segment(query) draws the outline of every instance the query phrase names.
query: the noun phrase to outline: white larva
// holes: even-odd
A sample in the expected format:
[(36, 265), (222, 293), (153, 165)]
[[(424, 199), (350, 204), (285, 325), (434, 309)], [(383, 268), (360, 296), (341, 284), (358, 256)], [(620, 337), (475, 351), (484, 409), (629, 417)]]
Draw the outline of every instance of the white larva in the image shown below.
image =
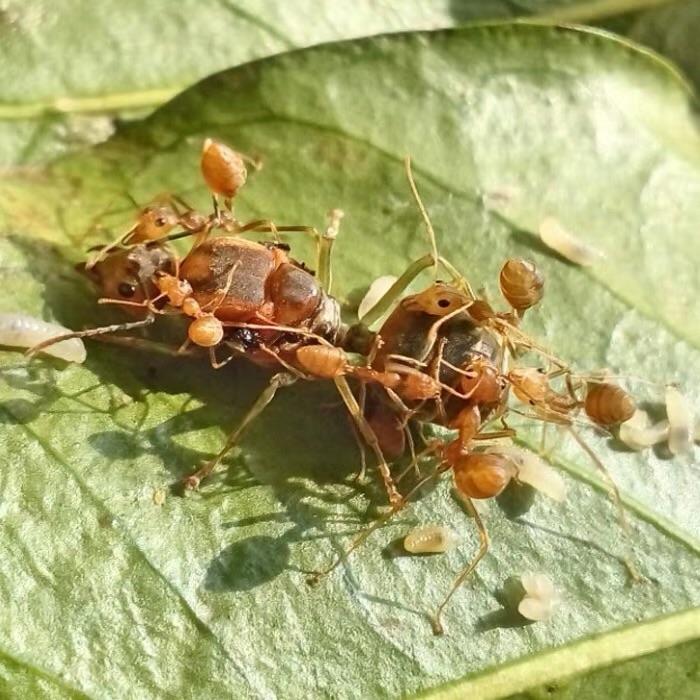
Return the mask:
[(668, 443), (671, 453), (675, 455), (684, 454), (691, 450), (693, 439), (693, 434), (695, 426), (692, 408), (688, 401), (674, 385), (667, 385), (665, 395), (665, 400), (669, 426)]
[(543, 573), (526, 573), (521, 576), (521, 581), (525, 594), (518, 606), (519, 613), (524, 617), (533, 621), (541, 621), (549, 619), (559, 606), (561, 599), (551, 579)]
[(605, 255), (600, 251), (582, 242), (564, 228), (558, 220), (552, 217), (547, 217), (541, 221), (539, 229), (540, 238), (546, 245), (570, 261), (582, 266), (591, 266), (603, 259)]
[[(71, 330), (54, 323), (47, 322), (23, 313), (1, 313), (0, 318), (0, 345), (15, 347), (29, 348), (50, 338), (72, 332)], [(81, 338), (72, 338), (49, 346), (40, 351), (70, 362), (83, 363), (86, 358), (86, 351)]]
[(441, 525), (429, 525), (415, 527), (407, 533), (403, 542), (404, 549), (411, 554), (438, 553), (444, 553), (454, 548), (458, 540), (457, 535), (448, 527)]
[(658, 422), (652, 425), (648, 413), (638, 408), (635, 413), (631, 418), (620, 425), (618, 434), (621, 441), (631, 448), (638, 451), (645, 449), (662, 442), (668, 439), (669, 431), (669, 422), (666, 420)]
[(388, 275), (379, 277), (373, 281), (364, 297), (360, 303), (358, 309), (358, 317), (361, 321), (397, 280), (395, 276)]
[(550, 467), (535, 453), (513, 446), (500, 446), (490, 450), (509, 457), (515, 464), (517, 471), (517, 480), (527, 484), (556, 501), (562, 502), (566, 499), (567, 487), (559, 473)]

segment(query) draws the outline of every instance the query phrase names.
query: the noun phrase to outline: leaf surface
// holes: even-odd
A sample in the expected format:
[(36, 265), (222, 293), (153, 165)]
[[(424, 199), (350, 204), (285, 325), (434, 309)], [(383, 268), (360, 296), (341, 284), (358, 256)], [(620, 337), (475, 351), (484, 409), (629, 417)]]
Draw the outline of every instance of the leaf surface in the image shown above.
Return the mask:
[[(460, 589), (447, 613), (448, 636), (433, 638), (424, 614), (440, 601), (456, 572), (476, 550), (476, 533), (443, 482), (380, 532), (342, 569), (312, 590), (300, 572), (326, 564), (373, 513), (369, 495), (351, 482), (359, 460), (346, 417), (329, 386), (305, 383), (287, 389), (254, 426), (239, 450), (227, 460), (227, 473), (190, 498), (169, 494), (161, 507), (152, 498), (212, 453), (264, 384), (265, 374), (242, 364), (216, 372), (196, 363), (92, 344), (85, 367), (66, 367), (4, 351), (0, 376), (0, 428), (7, 457), (2, 469), (0, 557), (0, 677), (49, 686), (56, 697), (83, 695), (216, 697), (403, 696), (446, 683), (525, 668), (522, 688), (540, 684), (538, 655), (619, 628), (689, 611), (700, 603), (697, 465), (659, 453), (629, 454), (613, 441), (586, 436), (620, 484), (632, 523), (635, 557), (650, 582), (630, 588), (621, 558), (626, 549), (605, 491), (576, 445), (565, 440), (554, 449), (555, 460), (569, 475), (570, 496), (563, 506), (539, 498), (528, 512), (513, 520), (494, 502), (483, 508), (493, 547), (469, 584)], [(192, 88), (142, 122), (125, 127), (105, 144), (28, 173), (7, 176), (0, 191), (0, 273), (7, 282), (0, 310), (25, 310), (78, 328), (118, 317), (95, 305), (93, 295), (72, 268), (88, 245), (109, 240), (128, 225), (134, 206), (166, 190), (208, 207), (197, 166), (202, 139), (212, 135), (264, 159), (264, 169), (252, 175), (236, 206), (238, 216), (323, 226), (325, 211), (338, 206), (346, 212), (336, 250), (334, 291), (350, 310), (376, 276), (399, 273), (428, 247), (400, 162), (410, 152), (420, 189), (439, 235), (440, 250), (494, 300), (498, 299), (497, 274), (505, 257), (534, 258), (548, 279), (545, 299), (524, 326), (561, 356), (584, 369), (607, 366), (660, 383), (674, 379), (697, 405), (700, 362), (697, 225), (700, 208), (700, 140), (692, 118), (693, 99), (673, 69), (647, 53), (600, 33), (517, 24), (367, 39), (284, 55), (217, 75)], [(547, 623), (516, 626), (496, 595), (507, 579), (529, 571), (546, 571), (565, 597), (561, 612)], [(416, 523), (448, 522), (463, 535), (463, 545), (444, 557), (388, 558), (384, 547)], [(536, 229), (544, 216), (555, 216), (570, 230), (606, 253), (605, 263), (588, 270), (567, 264), (539, 244)], [(561, 678), (641, 653), (629, 640), (628, 655), (611, 657), (594, 639), (590, 665), (568, 653), (553, 675)], [(665, 633), (651, 636), (647, 653), (685, 640)], [(661, 388), (633, 384), (640, 400), (659, 404)], [(297, 256), (312, 262), (309, 242), (291, 237)], [(537, 444), (539, 431), (523, 426), (523, 438)]]
[[(106, 140), (113, 132), (120, 119), (131, 119), (146, 113), (195, 82), (215, 72), (267, 56), (322, 43), (382, 33), (441, 28), (474, 21), (560, 12), (566, 21), (577, 21), (576, 8), (589, 6), (585, 0), (428, 0), (410, 4), (401, 0), (223, 0), (152, 0), (147, 3), (136, 0), (90, 3), (68, 0), (59, 4), (51, 0), (4, 0), (0, 6), (0, 64), (4, 69), (0, 90), (0, 168), (44, 162), (62, 153)], [(622, 11), (648, 5), (648, 0), (626, 3)], [(593, 13), (606, 15), (611, 3), (607, 0)]]

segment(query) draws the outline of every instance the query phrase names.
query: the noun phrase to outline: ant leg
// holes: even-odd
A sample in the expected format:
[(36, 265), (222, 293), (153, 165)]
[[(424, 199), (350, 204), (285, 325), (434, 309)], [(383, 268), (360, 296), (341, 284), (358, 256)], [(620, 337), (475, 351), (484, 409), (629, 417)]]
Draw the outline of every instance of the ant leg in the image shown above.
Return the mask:
[(166, 312), (154, 306), (156, 302), (168, 296), (164, 293), (161, 293), (152, 299), (148, 299), (142, 302), (136, 302), (120, 299), (115, 299), (106, 297), (98, 299), (97, 303), (100, 305), (114, 305), (147, 309), (150, 313), (154, 315), (156, 314), (167, 315)]
[(273, 375), (268, 385), (258, 397), (237, 426), (229, 435), (224, 446), (213, 459), (208, 461), (198, 470), (184, 479), (183, 484), (186, 489), (192, 490), (197, 489), (202, 480), (210, 475), (217, 467), (223, 458), (235, 445), (248, 427), (263, 411), (273, 399), (278, 389), (291, 385), (297, 378), (285, 372)]
[(116, 336), (105, 335), (101, 336), (96, 336), (93, 340), (107, 344), (116, 345), (132, 349), (155, 353), (175, 357), (189, 357), (193, 358), (201, 356), (197, 352), (181, 350), (162, 343), (132, 336)]
[(622, 559), (632, 580), (636, 582), (642, 581), (642, 577), (637, 569), (634, 559), (631, 542), (632, 534), (631, 530), (617, 485), (608, 470), (599, 458), (572, 427), (568, 425), (568, 430), (577, 443), (589, 457), (603, 477), (610, 490), (610, 495), (617, 510), (617, 517), (619, 525), (623, 531), (629, 554)]
[(369, 327), (379, 319), (391, 306), (395, 301), (401, 297), (406, 289), (421, 272), (433, 266), (433, 258), (432, 254), (428, 254), (411, 263), (401, 275), (385, 293), (359, 321), (366, 327)]
[(86, 261), (85, 266), (86, 271), (89, 271), (106, 257), (108, 253), (123, 245), (128, 239), (137, 227), (133, 226), (131, 228), (111, 242), (100, 248), (97, 253)]
[(216, 356), (215, 347), (209, 347), (209, 355), (210, 363), (213, 369), (219, 369), (227, 365), (236, 355), (235, 353), (231, 353), (225, 360), (219, 361)]
[(339, 209), (332, 209), (328, 215), (328, 224), (324, 232), (317, 241), (317, 266), (319, 281), (323, 289), (330, 294), (332, 285), (332, 273), (331, 258), (332, 248), (339, 231), (340, 222), (344, 215), (343, 211)]
[(374, 452), (378, 462), (378, 467), (388, 494), (390, 504), (395, 508), (400, 506), (404, 500), (396, 488), (387, 463), (375, 434), (371, 427), (361, 412), (358, 404), (345, 377), (340, 376), (334, 379), (336, 387), (359, 431), (364, 439)]
[(455, 493), (465, 506), (470, 515), (474, 518), (478, 530), (480, 541), (480, 545), (476, 555), (469, 563), (459, 574), (454, 581), (448, 593), (431, 618), (430, 617), (434, 635), (443, 635), (444, 629), (441, 620), (442, 614), (446, 606), (453, 595), (465, 579), (473, 572), (480, 561), (488, 551), (489, 545), (489, 539), (487, 531), (481, 517), (478, 512), (471, 499), (464, 495), (456, 488)]
[(357, 483), (364, 483), (367, 469), (367, 460), (365, 450), (365, 445), (360, 434), (355, 421), (351, 419), (350, 423), (354, 439), (355, 439), (360, 455), (361, 467), (359, 471), (355, 476), (353, 480)]
[(431, 257), (435, 275), (437, 277), (438, 267), (441, 264), (447, 272), (453, 277), (453, 282), (462, 288), (472, 300), (477, 298), (472, 287), (466, 278), (448, 261), (438, 253), (437, 241), (435, 232), (425, 206), (418, 191), (412, 171), (410, 156), (406, 156), (404, 162), (406, 174), (414, 200), (421, 214), (427, 230), (432, 252)]
[(180, 196), (175, 194), (170, 194), (167, 198), (169, 204), (173, 209), (178, 216), (178, 217), (182, 217), (183, 213), (179, 208), (180, 207), (184, 208), (184, 213), (189, 213), (195, 211), (193, 207)]
[(217, 196), (213, 194), (212, 196), (213, 212), (213, 220), (217, 226), (221, 226), (221, 214), (218, 200)]
[(123, 330), (128, 330), (149, 325), (155, 321), (155, 316), (150, 315), (143, 319), (138, 321), (115, 324), (97, 328), (63, 334), (50, 338), (39, 343), (28, 349), (25, 353), (26, 356), (32, 357), (44, 349), (56, 343), (74, 338), (90, 337), (117, 332)]
[(507, 428), (508, 429), (479, 433), (472, 437), (473, 441), (487, 440), (503, 438), (511, 438), (516, 436), (517, 432), (513, 429)]
[[(360, 452), (361, 468), (357, 475), (355, 480), (360, 483), (364, 482), (367, 469), (367, 462), (364, 443), (363, 443), (355, 421), (353, 419), (352, 424), (353, 432)], [(363, 381), (360, 386), (359, 399), (359, 408), (361, 415), (365, 416), (366, 406), (366, 399), (367, 389), (365, 384)]]
[(228, 273), (226, 283), (223, 289), (217, 291), (218, 298), (215, 298), (200, 307), (200, 311), (204, 311), (206, 310), (213, 315), (223, 303), (228, 295), (232, 284), (234, 274), (241, 263), (239, 259), (232, 267)]

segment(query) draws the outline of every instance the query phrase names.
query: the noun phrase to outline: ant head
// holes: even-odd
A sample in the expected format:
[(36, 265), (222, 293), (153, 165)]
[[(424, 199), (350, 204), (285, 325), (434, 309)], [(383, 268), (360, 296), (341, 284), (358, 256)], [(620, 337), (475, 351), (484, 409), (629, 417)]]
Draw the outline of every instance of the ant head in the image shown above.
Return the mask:
[(407, 297), (402, 303), (404, 309), (428, 314), (432, 316), (443, 317), (469, 304), (470, 300), (463, 291), (451, 285), (440, 282), (436, 282), (421, 293)]
[(162, 205), (156, 205), (144, 208), (139, 215), (131, 233), (125, 241), (129, 243), (136, 243), (163, 238), (168, 235), (179, 222), (179, 218), (177, 214), (170, 206)]

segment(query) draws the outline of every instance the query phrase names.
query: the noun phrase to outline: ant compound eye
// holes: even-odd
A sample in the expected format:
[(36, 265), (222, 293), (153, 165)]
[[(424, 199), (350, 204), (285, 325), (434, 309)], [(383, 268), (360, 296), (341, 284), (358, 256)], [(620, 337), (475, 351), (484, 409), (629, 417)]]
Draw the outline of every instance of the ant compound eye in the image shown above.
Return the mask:
[(542, 375), (546, 374), (546, 372), (544, 368), (539, 368), (538, 367), (537, 372)]
[(446, 308), (450, 306), (450, 302), (447, 298), (442, 298), (437, 300), (437, 305), (442, 308)]
[(125, 282), (119, 284), (117, 291), (121, 297), (130, 298), (134, 296), (136, 292), (136, 286), (132, 284)]
[(160, 216), (162, 217), (157, 217), (154, 222), (157, 227), (161, 227), (165, 226), (167, 222), (167, 218)]
[(531, 406), (535, 406), (536, 404), (537, 403), (533, 400), (531, 399), (530, 398), (529, 403)]

